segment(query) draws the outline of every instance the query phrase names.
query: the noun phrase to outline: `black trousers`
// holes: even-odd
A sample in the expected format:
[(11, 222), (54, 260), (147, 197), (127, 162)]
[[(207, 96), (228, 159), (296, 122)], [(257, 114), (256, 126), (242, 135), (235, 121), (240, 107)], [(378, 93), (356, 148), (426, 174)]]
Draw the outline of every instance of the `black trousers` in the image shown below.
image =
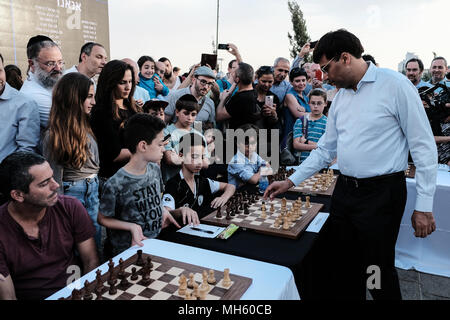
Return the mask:
[(398, 276), (395, 267), (395, 246), (397, 239), (400, 225), (406, 202), (406, 183), (404, 173), (400, 173), (368, 179), (360, 179), (356, 180), (343, 176), (339, 176), (331, 202), (330, 214), (324, 234), (324, 245), (321, 252), (327, 256), (321, 261), (326, 263), (326, 269), (321, 266), (322, 270), (329, 270), (326, 274), (326, 296), (332, 299), (347, 299), (366, 300), (366, 287), (374, 299), (401, 300)]

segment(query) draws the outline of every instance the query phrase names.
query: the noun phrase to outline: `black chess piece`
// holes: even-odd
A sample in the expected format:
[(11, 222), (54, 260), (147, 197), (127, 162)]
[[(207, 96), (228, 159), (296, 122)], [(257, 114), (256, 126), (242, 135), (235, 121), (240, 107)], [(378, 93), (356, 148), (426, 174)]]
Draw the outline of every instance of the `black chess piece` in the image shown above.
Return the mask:
[(130, 278), (133, 282), (134, 281), (138, 279), (138, 275), (137, 271), (135, 267), (133, 267), (131, 271), (132, 271), (132, 273)]
[(89, 288), (89, 282), (87, 279), (84, 284), (84, 289), (85, 291), (83, 296), (83, 300), (91, 300), (93, 299), (93, 295), (90, 289)]
[(142, 257), (142, 252), (143, 254), (142, 250), (137, 250), (137, 261), (134, 263), (138, 266), (143, 266), (145, 263)]
[(110, 281), (108, 281), (109, 287), (110, 285), (109, 290), (109, 294), (111, 295), (115, 295), (117, 293), (117, 289), (115, 283), (116, 285), (116, 280), (114, 279)]
[(222, 206), (218, 207), (216, 214), (216, 218), (222, 218), (221, 207)]
[(245, 203), (244, 208), (244, 214), (247, 215), (249, 214), (249, 207), (248, 203)]
[(71, 300), (81, 300), (81, 291), (77, 289), (75, 289), (72, 291)]

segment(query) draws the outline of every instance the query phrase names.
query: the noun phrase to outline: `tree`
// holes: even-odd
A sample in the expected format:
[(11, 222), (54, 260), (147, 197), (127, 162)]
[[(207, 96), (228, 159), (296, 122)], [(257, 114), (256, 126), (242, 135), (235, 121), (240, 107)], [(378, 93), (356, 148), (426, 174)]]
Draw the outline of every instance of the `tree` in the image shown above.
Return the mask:
[[(291, 58), (295, 58), (300, 51), (304, 44), (310, 41), (310, 38), (307, 31), (306, 22), (304, 18), (303, 19), (303, 14), (297, 1), (293, 0), (288, 0), (288, 7), (291, 14), (291, 18), (293, 29), (294, 34), (292, 35), (288, 31), (288, 36), (290, 43), (291, 48), (290, 49)], [(309, 62), (309, 57), (305, 55), (305, 62)]]

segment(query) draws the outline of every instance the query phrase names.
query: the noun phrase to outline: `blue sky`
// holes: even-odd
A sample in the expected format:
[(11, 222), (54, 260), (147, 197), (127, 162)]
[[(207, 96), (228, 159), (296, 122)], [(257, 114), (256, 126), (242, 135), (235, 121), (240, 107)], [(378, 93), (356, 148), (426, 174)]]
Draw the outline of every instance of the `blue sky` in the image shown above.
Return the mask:
[[(450, 1), (446, 0), (363, 0), (359, 1), (303, 0), (298, 1), (303, 12), (311, 39), (318, 39), (328, 31), (345, 28), (359, 37), (367, 53), (371, 53), (382, 67), (397, 69), (397, 64), (404, 59), (406, 52), (414, 52), (423, 60), (426, 68), (430, 65), (433, 51), (450, 59), (450, 43), (448, 36), (450, 25)], [(125, 1), (109, 0), (109, 8), (111, 57), (119, 59), (126, 56), (136, 60), (142, 55), (149, 55), (156, 59), (166, 56), (184, 72), (193, 64), (200, 62), (201, 53), (212, 53), (212, 41), (215, 40), (217, 0), (131, 0)], [(287, 33), (292, 30), (292, 26), (286, 0), (220, 0), (219, 43), (231, 42), (237, 45), (245, 61), (257, 68), (262, 65), (271, 65), (276, 57), (283, 56), (289, 58), (289, 44)], [(219, 58), (223, 58), (222, 66), (226, 70), (226, 65), (233, 57), (228, 53), (219, 50)]]

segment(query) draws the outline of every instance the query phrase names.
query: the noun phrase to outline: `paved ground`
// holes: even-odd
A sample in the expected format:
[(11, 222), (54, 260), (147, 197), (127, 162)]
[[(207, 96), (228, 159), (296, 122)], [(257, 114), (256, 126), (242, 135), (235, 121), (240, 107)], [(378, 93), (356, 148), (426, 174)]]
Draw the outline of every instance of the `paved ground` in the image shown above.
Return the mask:
[[(428, 274), (412, 270), (405, 270), (397, 268), (403, 300), (450, 300), (450, 278)], [(367, 292), (367, 299), (371, 299), (370, 294)]]

